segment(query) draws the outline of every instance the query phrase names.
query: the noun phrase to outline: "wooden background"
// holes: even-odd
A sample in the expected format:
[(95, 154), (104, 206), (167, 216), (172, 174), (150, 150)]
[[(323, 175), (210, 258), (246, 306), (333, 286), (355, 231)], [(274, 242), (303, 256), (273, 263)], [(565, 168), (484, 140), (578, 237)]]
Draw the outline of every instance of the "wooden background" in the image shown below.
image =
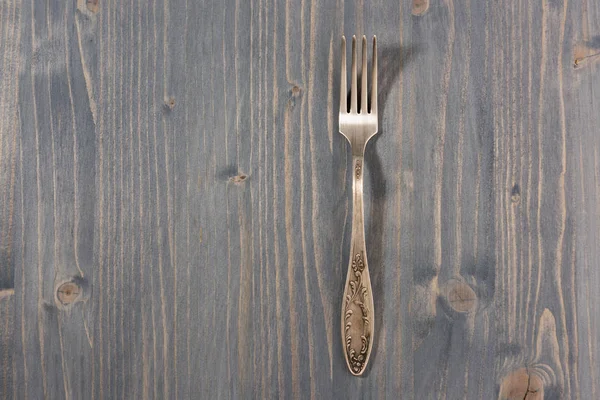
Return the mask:
[[(124, 1), (110, 0), (0, 0), (0, 398), (29, 399), (187, 399), (331, 399), (411, 398), (422, 399), (600, 399), (600, 3), (595, 0), (356, 0), (203, 0)], [(366, 234), (376, 307), (374, 354), (364, 378), (351, 377), (343, 359), (340, 326), (341, 298), (349, 254), (350, 186), (349, 147), (337, 130), (340, 35), (377, 35), (379, 44), (380, 134), (369, 144), (365, 161)], [(70, 281), (71, 295), (60, 286)]]

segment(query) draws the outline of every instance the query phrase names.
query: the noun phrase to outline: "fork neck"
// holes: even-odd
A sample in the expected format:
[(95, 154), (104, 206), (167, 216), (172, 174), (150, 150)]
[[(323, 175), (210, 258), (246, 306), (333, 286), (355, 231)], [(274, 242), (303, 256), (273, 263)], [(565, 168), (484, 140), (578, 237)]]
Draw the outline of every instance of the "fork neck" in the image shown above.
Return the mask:
[(353, 158), (357, 157), (364, 158), (364, 154), (366, 145), (366, 141), (359, 135), (354, 135), (349, 137), (349, 140)]
[(357, 236), (353, 237), (360, 242), (364, 242), (364, 231), (363, 224), (364, 220), (363, 203), (363, 187), (364, 165), (364, 155), (353, 155), (352, 173), (353, 177), (353, 183), (352, 187), (353, 191), (353, 230), (356, 230)]

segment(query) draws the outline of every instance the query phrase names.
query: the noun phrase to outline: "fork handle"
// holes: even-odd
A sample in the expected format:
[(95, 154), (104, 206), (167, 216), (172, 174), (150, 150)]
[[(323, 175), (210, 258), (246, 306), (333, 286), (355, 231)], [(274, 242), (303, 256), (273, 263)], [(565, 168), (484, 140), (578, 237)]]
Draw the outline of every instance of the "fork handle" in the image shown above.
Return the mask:
[(363, 191), (363, 156), (353, 155), (353, 210), (351, 244), (351, 248), (349, 264), (342, 303), (342, 339), (345, 357), (348, 367), (353, 375), (360, 375), (364, 372), (371, 352), (374, 335), (374, 309), (372, 291), (367, 259), (364, 230)]

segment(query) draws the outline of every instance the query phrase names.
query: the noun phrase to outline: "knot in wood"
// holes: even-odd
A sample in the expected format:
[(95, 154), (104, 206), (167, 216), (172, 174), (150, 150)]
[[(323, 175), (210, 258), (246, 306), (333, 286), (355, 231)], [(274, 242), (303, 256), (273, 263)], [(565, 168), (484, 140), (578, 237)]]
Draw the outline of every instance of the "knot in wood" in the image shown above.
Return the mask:
[(79, 298), (81, 291), (81, 287), (77, 283), (73, 282), (67, 282), (62, 284), (61, 284), (57, 290), (57, 298), (62, 305), (66, 306), (71, 304), (75, 302)]
[(167, 105), (169, 109), (173, 109), (175, 106), (176, 102), (174, 97), (170, 97), (167, 102)]
[(475, 307), (477, 302), (477, 295), (470, 286), (465, 283), (457, 281), (454, 281), (449, 283), (446, 293), (448, 303), (452, 309), (457, 312), (464, 313), (472, 311)]
[(529, 368), (521, 368), (504, 377), (501, 384), (499, 398), (503, 400), (523, 399), (532, 400), (540, 400), (544, 398), (543, 383), (539, 375), (538, 375)]
[(515, 184), (512, 189), (511, 192), (511, 199), (512, 203), (516, 204), (520, 202), (520, 189), (518, 184)]

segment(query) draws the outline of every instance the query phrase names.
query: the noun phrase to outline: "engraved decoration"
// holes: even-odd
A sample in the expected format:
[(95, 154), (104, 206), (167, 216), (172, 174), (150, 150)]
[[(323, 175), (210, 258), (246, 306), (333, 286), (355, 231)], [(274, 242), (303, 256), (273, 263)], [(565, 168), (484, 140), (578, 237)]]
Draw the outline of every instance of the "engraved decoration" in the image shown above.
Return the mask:
[[(370, 338), (369, 329), (369, 310), (366, 305), (367, 302), (368, 290), (363, 284), (362, 279), (362, 274), (365, 268), (363, 252), (355, 253), (351, 266), (353, 273), (353, 277), (349, 282), (344, 308), (345, 324), (345, 339), (347, 355), (352, 371), (357, 374), (364, 368), (369, 347)], [(356, 345), (353, 346), (353, 335), (360, 335), (360, 347)], [(360, 311), (360, 319), (356, 314)]]
[(355, 173), (356, 179), (360, 179), (362, 170), (362, 165), (360, 160), (357, 160), (355, 168)]

